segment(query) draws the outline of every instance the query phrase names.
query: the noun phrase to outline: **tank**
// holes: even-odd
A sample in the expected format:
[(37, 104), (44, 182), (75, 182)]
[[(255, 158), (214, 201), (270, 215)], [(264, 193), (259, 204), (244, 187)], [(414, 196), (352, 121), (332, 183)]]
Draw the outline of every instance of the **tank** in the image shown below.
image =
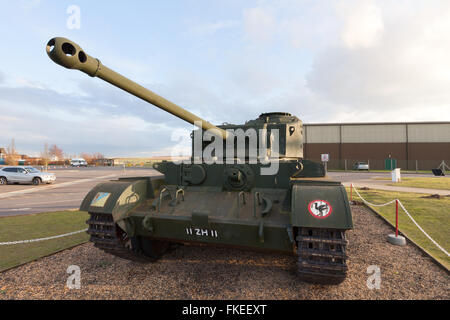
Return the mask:
[(175, 116), (196, 126), (192, 133), (192, 155), (188, 161), (179, 162), (161, 161), (152, 166), (162, 175), (155, 177), (128, 177), (101, 183), (88, 192), (79, 209), (90, 213), (88, 233), (96, 247), (109, 253), (127, 259), (154, 262), (174, 244), (200, 243), (219, 246), (231, 246), (291, 254), (297, 260), (299, 280), (324, 284), (336, 284), (342, 282), (347, 275), (346, 231), (353, 228), (352, 218), (346, 191), (340, 182), (328, 181), (323, 165), (303, 158), (303, 132), (301, 119), (288, 113), (275, 112), (262, 114), (257, 118), (240, 125), (226, 124), (215, 126), (103, 65), (99, 60), (88, 55), (75, 42), (59, 37), (49, 40), (46, 50), (50, 58), (56, 63), (68, 69), (77, 69), (93, 77), (97, 77)]

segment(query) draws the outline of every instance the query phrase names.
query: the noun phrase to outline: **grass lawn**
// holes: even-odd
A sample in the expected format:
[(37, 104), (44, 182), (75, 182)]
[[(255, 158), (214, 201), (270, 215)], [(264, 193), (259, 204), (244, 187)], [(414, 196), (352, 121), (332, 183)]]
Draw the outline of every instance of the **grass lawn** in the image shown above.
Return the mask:
[[(442, 247), (448, 252), (450, 251), (450, 197), (444, 197), (440, 199), (421, 198), (429, 195), (415, 193), (395, 192), (370, 189), (366, 191), (362, 190), (357, 190), (366, 200), (375, 204), (381, 204), (389, 202), (390, 200), (398, 198), (403, 204), (410, 214), (423, 229)], [(399, 206), (399, 229), (447, 267), (450, 268), (450, 258), (441, 251), (420, 231), (403, 211)], [(391, 224), (395, 225), (395, 202), (389, 205), (382, 207), (374, 207), (375, 210), (388, 220)], [(353, 200), (358, 200), (358, 196), (353, 192)]]
[[(425, 199), (423, 194), (386, 191), (370, 189), (366, 191), (358, 190), (367, 201), (377, 204), (385, 203), (396, 198), (400, 199), (406, 208), (417, 222), (426, 232), (446, 250), (450, 252), (450, 196), (439, 199)], [(87, 228), (85, 221), (90, 217), (87, 213), (78, 211), (64, 211), (29, 215), (0, 218), (0, 242), (6, 242), (42, 238), (76, 231)], [(88, 241), (89, 236), (85, 233), (81, 233), (72, 236), (39, 242), (14, 245), (0, 246), (0, 271), (22, 264), (53, 253)], [(399, 224), (400, 230), (449, 268), (450, 264), (450, 259), (422, 234), (401, 209), (399, 209)], [(387, 206), (373, 208), (390, 222), (395, 225), (395, 203)], [(358, 200), (354, 191), (354, 200)]]
[[(387, 185), (405, 187), (426, 188), (433, 189), (450, 190), (450, 178), (442, 177), (422, 177), (420, 178), (402, 178), (402, 181), (397, 183), (390, 183)], [(390, 180), (392, 179), (386, 178), (374, 178), (377, 180)]]
[[(89, 216), (87, 213), (78, 211), (63, 211), (20, 216), (4, 217), (0, 218), (0, 242), (9, 242), (23, 240), (28, 240), (53, 236), (72, 232), (88, 228), (85, 222)], [(0, 246), (0, 271), (19, 265), (56, 252), (88, 241), (89, 237), (85, 232), (57, 239), (29, 243)]]

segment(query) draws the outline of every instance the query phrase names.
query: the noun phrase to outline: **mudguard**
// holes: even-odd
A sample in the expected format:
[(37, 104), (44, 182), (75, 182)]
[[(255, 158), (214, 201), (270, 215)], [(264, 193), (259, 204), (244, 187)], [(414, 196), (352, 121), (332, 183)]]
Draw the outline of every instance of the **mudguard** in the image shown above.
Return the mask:
[(302, 181), (297, 183), (293, 184), (292, 189), (291, 205), (292, 215), (291, 221), (293, 227), (323, 228), (328, 228), (345, 230), (353, 228), (352, 216), (345, 188), (339, 182), (325, 181)]
[(141, 178), (121, 178), (96, 185), (85, 197), (80, 207), (80, 211), (85, 211), (93, 213), (110, 213), (113, 217), (114, 222), (118, 222), (128, 217), (133, 210), (147, 200), (155, 198), (155, 192), (162, 184), (165, 179), (162, 178), (139, 177)]

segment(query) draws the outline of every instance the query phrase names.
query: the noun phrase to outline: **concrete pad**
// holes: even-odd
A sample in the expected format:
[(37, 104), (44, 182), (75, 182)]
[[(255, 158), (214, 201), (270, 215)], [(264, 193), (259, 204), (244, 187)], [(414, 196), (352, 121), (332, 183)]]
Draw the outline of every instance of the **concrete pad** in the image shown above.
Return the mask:
[(406, 241), (405, 237), (404, 237), (400, 235), (396, 236), (395, 234), (389, 234), (388, 237), (388, 242), (394, 245), (402, 246), (406, 245)]

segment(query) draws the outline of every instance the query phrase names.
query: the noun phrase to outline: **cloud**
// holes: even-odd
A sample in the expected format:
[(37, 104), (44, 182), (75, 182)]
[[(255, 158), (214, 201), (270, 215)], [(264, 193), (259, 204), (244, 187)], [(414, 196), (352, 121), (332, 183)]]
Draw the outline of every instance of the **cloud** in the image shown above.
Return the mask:
[(11, 138), (16, 138), (17, 147), (24, 153), (28, 152), (35, 155), (45, 142), (56, 144), (66, 152), (71, 154), (83, 152), (100, 152), (110, 156), (131, 155), (139, 153), (146, 150), (150, 151), (163, 150), (177, 143), (170, 141), (170, 131), (187, 127), (181, 121), (176, 124), (165, 121), (158, 121), (157, 117), (142, 116), (132, 111), (138, 108), (138, 102), (127, 103), (133, 106), (132, 110), (126, 109), (127, 105), (119, 105), (126, 101), (123, 97), (117, 101), (117, 106), (108, 104), (109, 100), (100, 94), (89, 95), (95, 91), (82, 95), (74, 95), (59, 93), (47, 88), (23, 87), (0, 87), (0, 122), (3, 123), (4, 133), (0, 139), (0, 145), (6, 145)]
[[(419, 120), (439, 120), (440, 109), (447, 108), (450, 102), (450, 62), (447, 57), (450, 51), (450, 40), (447, 35), (450, 31), (450, 2), (440, 2), (438, 6), (415, 7), (406, 11), (401, 7), (383, 5), (381, 12), (384, 23), (383, 36), (377, 38), (376, 42), (362, 35), (366, 32), (356, 33), (351, 37), (347, 34), (347, 24), (343, 28), (343, 42), (341, 46), (323, 48), (320, 54), (316, 56), (311, 71), (306, 75), (307, 86), (313, 93), (340, 107), (340, 120), (345, 120), (343, 114), (348, 113), (348, 119), (378, 120), (405, 121), (414, 119)], [(348, 14), (349, 19), (355, 16), (355, 11)], [(353, 110), (358, 110), (356, 119)]]
[[(317, 122), (334, 121), (410, 121), (441, 120), (443, 108), (447, 108), (450, 103), (450, 94), (447, 89), (450, 84), (450, 62), (448, 58), (450, 51), (450, 3), (443, 1), (432, 1), (432, 5), (426, 5), (420, 1), (386, 1), (356, 0), (334, 3), (319, 1), (299, 3), (286, 0), (273, 3), (261, 1), (258, 7), (244, 10), (243, 18), (244, 36), (250, 45), (235, 54), (235, 58), (229, 60), (229, 81), (225, 87), (232, 88), (233, 94), (246, 100), (248, 114), (252, 111), (271, 108), (277, 110), (290, 111), (307, 121)], [(296, 71), (306, 56), (309, 66)]]
[(284, 50), (313, 49), (331, 43), (335, 43), (334, 35), (339, 27), (339, 23), (336, 17), (336, 11), (328, 0), (303, 1), (289, 0), (281, 0), (277, 1), (260, 1), (257, 6), (244, 10), (243, 13), (244, 38), (253, 45), (272, 45), (272, 48), (283, 46)]
[(33, 9), (39, 6), (41, 2), (41, 0), (21, 0), (20, 2), (20, 6), (24, 9), (28, 10)]
[(349, 48), (368, 47), (375, 45), (380, 41), (383, 34), (384, 26), (381, 10), (373, 0), (356, 0), (358, 1), (340, 2), (337, 4), (338, 14), (344, 22), (344, 26), (341, 35), (344, 42)]
[(199, 24), (189, 27), (188, 32), (189, 33), (198, 36), (209, 36), (213, 35), (219, 31), (223, 30), (236, 28), (240, 26), (240, 21), (236, 20), (219, 20), (219, 21), (200, 24)]
[(276, 21), (270, 10), (266, 8), (260, 7), (256, 7), (245, 10), (243, 14), (244, 25), (244, 29), (247, 39), (248, 39), (257, 43), (267, 43), (271, 40), (274, 35), (276, 31)]
[[(257, 117), (261, 112), (284, 111), (293, 113), (305, 122), (413, 121), (449, 120), (445, 113), (450, 103), (450, 36), (450, 1), (383, 1), (355, 0), (334, 2), (318, 0), (310, 1), (281, 0), (276, 2), (260, 0), (250, 7), (245, 3), (222, 4), (220, 14), (212, 15), (213, 2), (205, 7), (205, 13), (183, 13), (178, 21), (171, 21), (169, 30), (161, 27), (160, 38), (152, 36), (151, 46), (128, 35), (141, 39), (145, 35), (135, 32), (133, 23), (125, 23), (116, 35), (113, 48), (101, 48), (102, 41), (85, 35), (84, 46), (102, 54), (97, 55), (109, 66), (137, 81), (160, 95), (215, 124), (226, 122), (238, 124)], [(0, 115), (5, 134), (0, 135), (0, 145), (7, 144), (13, 136), (23, 150), (40, 150), (44, 142), (56, 143), (67, 152), (102, 152), (108, 155), (145, 155), (168, 152), (177, 142), (170, 139), (175, 130), (191, 131), (192, 127), (181, 120), (100, 80), (52, 71), (38, 63), (33, 63), (33, 69), (28, 64), (6, 65), (0, 75)], [(44, 22), (42, 28), (53, 29), (37, 13), (36, 18)], [(113, 51), (117, 48), (134, 48), (123, 52)], [(161, 19), (168, 21), (166, 14), (162, 8)], [(59, 90), (72, 90), (70, 94)]]

